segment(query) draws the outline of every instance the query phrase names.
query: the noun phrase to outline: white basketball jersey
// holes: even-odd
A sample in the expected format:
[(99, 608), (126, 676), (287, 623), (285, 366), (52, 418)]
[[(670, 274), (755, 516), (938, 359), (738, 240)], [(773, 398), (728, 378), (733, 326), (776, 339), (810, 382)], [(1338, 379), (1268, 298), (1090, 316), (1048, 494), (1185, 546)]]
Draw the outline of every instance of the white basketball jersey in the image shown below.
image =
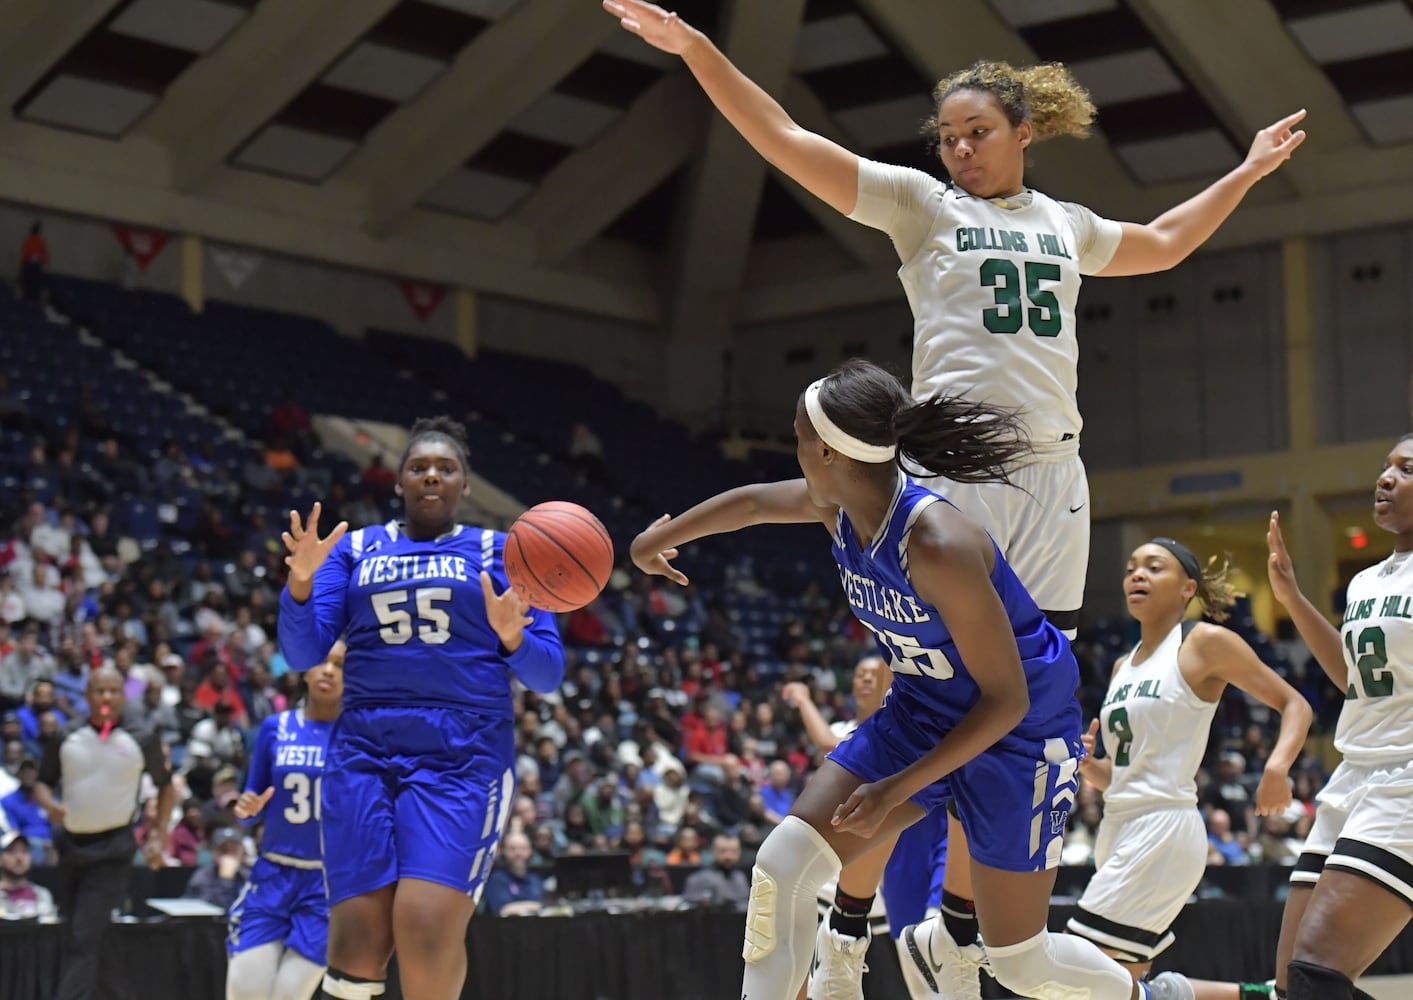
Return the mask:
[(1413, 553), (1397, 553), (1357, 574), (1347, 587), (1347, 605), (1341, 630), (1348, 676), (1347, 699), (1339, 717), (1335, 745), (1347, 760), (1360, 765), (1404, 764), (1413, 759)]
[(1101, 732), (1112, 767), (1112, 781), (1104, 793), (1105, 817), (1128, 818), (1155, 808), (1196, 807), (1197, 797), (1195, 777), (1205, 751), (1217, 703), (1202, 700), (1190, 689), (1178, 665), (1178, 652), (1186, 632), (1180, 622), (1139, 666), (1132, 663), (1141, 645), (1120, 661), (1100, 712)]
[(919, 400), (941, 391), (1019, 409), (1034, 442), (1042, 444), (1080, 433), (1081, 421), (1076, 402), (1078, 347), (1074, 312), (1082, 274), (1094, 274), (1107, 266), (1121, 239), (1121, 227), (1076, 204), (1060, 202), (1028, 189), (1009, 199), (980, 199), (914, 169), (860, 159), (858, 203), (850, 218), (889, 234), (903, 263), (899, 273), (915, 317), (912, 395)]

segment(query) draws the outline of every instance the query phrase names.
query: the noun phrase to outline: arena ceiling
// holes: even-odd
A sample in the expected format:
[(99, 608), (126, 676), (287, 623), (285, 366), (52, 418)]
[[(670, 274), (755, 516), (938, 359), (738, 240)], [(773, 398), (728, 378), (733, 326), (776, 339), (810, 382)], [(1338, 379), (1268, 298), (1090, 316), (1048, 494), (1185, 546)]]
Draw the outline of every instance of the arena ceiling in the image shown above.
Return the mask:
[[(0, 198), (205, 236), (224, 242), (380, 270), (678, 328), (708, 308), (733, 325), (897, 298), (896, 261), (883, 237), (841, 219), (762, 163), (709, 108), (682, 67), (627, 34), (592, 0), (0, 0)], [(1236, 244), (1413, 219), (1413, 0), (680, 0), (674, 8), (706, 31), (805, 126), (832, 136), (864, 154), (938, 171), (918, 133), (934, 78), (978, 57), (1066, 61), (1097, 100), (1100, 132), (1092, 141), (1057, 140), (1035, 150), (1029, 180), (1037, 187), (1119, 218), (1150, 219), (1238, 162), (1256, 129), (1303, 105), (1310, 137), (1293, 162), (1256, 190), (1217, 241)]]

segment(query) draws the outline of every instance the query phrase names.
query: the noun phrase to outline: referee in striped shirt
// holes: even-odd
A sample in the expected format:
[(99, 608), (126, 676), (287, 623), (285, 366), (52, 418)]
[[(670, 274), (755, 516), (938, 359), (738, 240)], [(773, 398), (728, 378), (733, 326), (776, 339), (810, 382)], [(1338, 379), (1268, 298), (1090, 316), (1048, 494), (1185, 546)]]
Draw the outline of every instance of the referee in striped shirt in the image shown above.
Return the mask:
[(44, 747), (35, 795), (50, 817), (61, 870), (59, 905), (67, 923), (65, 964), (56, 1000), (86, 1000), (96, 994), (102, 940), (112, 913), (126, 898), (135, 847), (133, 827), (142, 775), (149, 773), (159, 789), (157, 814), (164, 853), (167, 834), (165, 822), (174, 807), (175, 791), (157, 734), (131, 731), (122, 722), (125, 680), (120, 672), (110, 667), (92, 672), (87, 685), (88, 720), (74, 722)]

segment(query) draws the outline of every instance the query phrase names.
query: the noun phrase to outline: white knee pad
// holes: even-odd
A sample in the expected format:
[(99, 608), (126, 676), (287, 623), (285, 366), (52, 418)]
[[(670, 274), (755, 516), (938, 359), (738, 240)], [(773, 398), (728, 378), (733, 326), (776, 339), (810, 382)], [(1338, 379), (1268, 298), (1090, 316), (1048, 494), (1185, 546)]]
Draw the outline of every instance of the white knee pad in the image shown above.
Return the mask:
[(1070, 935), (1052, 935), (1046, 930), (1015, 945), (1000, 947), (986, 946), (987, 958), (997, 982), (1015, 993), (1040, 1000), (1130, 1000), (1133, 992), (1133, 979), (1125, 969), (1087, 940)]
[[(794, 923), (807, 923), (811, 942), (814, 936), (815, 899), (820, 888), (839, 873), (841, 865), (837, 855), (820, 834), (806, 822), (796, 816), (787, 816), (783, 822), (769, 834), (759, 850), (752, 872), (752, 883), (747, 912), (743, 958), (748, 963), (760, 962), (774, 951), (782, 933), (788, 934)], [(786, 927), (778, 926), (783, 919)]]
[(270, 995), (270, 1000), (309, 1000), (321, 983), (325, 970), (324, 966), (313, 962), (291, 949), (286, 949), (282, 955), (278, 971)]
[(273, 988), (283, 952), (283, 946), (277, 941), (241, 951), (232, 956), (228, 964), (226, 991), (226, 1000), (269, 1000)]

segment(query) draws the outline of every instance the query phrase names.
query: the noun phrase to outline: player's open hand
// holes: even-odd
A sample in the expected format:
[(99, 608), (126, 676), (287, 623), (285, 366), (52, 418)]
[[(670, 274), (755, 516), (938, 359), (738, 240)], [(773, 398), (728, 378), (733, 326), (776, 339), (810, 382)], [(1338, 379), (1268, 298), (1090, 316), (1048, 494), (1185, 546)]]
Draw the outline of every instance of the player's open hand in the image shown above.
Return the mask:
[(298, 511), (290, 510), (290, 528), (281, 535), (289, 554), (284, 558), (292, 576), (306, 580), (311, 579), (337, 542), (348, 530), (348, 522), (342, 521), (332, 529), (326, 538), (321, 539), (318, 534), (318, 525), (321, 512), (321, 504), (315, 501), (306, 524), (302, 523)]
[(1268, 767), (1264, 772), (1257, 788), (1255, 813), (1262, 817), (1281, 814), (1292, 803), (1292, 786), (1286, 771)]
[(234, 812), (236, 817), (243, 820), (252, 819), (260, 813), (273, 795), (274, 791), (273, 786), (267, 788), (264, 792), (258, 794), (252, 791), (245, 791), (239, 797), (235, 805)]
[(804, 704), (812, 700), (808, 686), (801, 682), (791, 682), (784, 685), (781, 693), (783, 701), (798, 709)]
[(1092, 720), (1089, 729), (1081, 735), (1081, 742), (1085, 751), (1085, 757), (1081, 760), (1089, 760), (1093, 758), (1096, 752), (1099, 740), (1100, 720), (1096, 718)]
[(888, 779), (864, 783), (856, 788), (846, 801), (836, 808), (831, 823), (834, 828), (866, 839), (875, 835), (887, 817), (903, 800), (898, 797), (895, 783)]
[(630, 548), (630, 555), (635, 565), (646, 574), (664, 576), (683, 586), (687, 585), (689, 581), (685, 574), (671, 565), (670, 560), (676, 558), (679, 553), (675, 547), (661, 548), (655, 541), (655, 533), (671, 519), (671, 515), (664, 514), (652, 523), (649, 528), (636, 537)]
[(1303, 109), (1281, 119), (1258, 132), (1244, 161), (1255, 170), (1258, 177), (1263, 177), (1272, 172), (1285, 162), (1306, 138), (1305, 130), (1294, 130), (1294, 126), (1304, 119), (1307, 112)]
[(701, 37), (700, 33), (680, 19), (678, 15), (654, 4), (636, 0), (602, 0), (602, 7), (612, 15), (618, 17), (623, 28), (635, 34), (656, 48), (673, 55), (681, 55)]
[(505, 591), (497, 596), (489, 574), (483, 570), (480, 577), (488, 622), (504, 646), (512, 651), (518, 647), (523, 637), (523, 629), (532, 623), (533, 619), (529, 616), (530, 606), (514, 587), (508, 585)]
[(1273, 511), (1270, 518), (1267, 540), (1269, 554), (1268, 561), (1268, 573), (1274, 596), (1284, 605), (1289, 606), (1300, 599), (1301, 593), (1295, 576), (1292, 562), (1285, 545), (1280, 526), (1278, 512)]

